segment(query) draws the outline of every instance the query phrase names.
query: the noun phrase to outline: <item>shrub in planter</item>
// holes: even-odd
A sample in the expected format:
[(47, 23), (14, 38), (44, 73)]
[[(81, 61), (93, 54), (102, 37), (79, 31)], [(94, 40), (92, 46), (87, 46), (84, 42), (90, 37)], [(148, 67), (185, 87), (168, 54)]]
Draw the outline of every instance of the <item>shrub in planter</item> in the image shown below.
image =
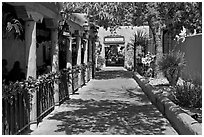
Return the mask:
[(101, 69), (105, 62), (105, 58), (101, 57), (103, 56), (98, 56), (97, 61), (97, 68), (95, 69), (100, 70)]
[(168, 53), (163, 55), (161, 59), (158, 64), (159, 65), (159, 69), (163, 72), (164, 76), (166, 77), (169, 82), (169, 83), (171, 86), (175, 86), (177, 83), (179, 76), (180, 78), (181, 72), (181, 71), (185, 65), (184, 55), (185, 54), (179, 51), (171, 51)]
[(126, 69), (130, 71), (134, 70), (133, 69), (133, 65), (132, 61), (128, 60), (127, 62)]
[(184, 107), (186, 107), (201, 108), (202, 106), (202, 86), (198, 84), (194, 84), (191, 82), (184, 81), (182, 85), (178, 85), (175, 87), (175, 91), (173, 93), (175, 99), (175, 103), (180, 105)]

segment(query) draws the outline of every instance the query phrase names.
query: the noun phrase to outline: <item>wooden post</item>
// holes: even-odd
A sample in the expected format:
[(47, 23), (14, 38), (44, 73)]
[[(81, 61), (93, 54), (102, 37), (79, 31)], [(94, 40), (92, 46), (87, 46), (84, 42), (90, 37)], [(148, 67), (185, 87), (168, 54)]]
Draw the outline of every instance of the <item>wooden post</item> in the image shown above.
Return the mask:
[(68, 42), (67, 49), (67, 63), (66, 67), (68, 68), (72, 68), (72, 37), (69, 37), (68, 40), (67, 44)]
[[(51, 33), (52, 49), (52, 72), (59, 72), (59, 51), (58, 36), (58, 30), (56, 29), (52, 29)], [(58, 81), (55, 81), (54, 84), (54, 97), (55, 107), (56, 109), (59, 105), (59, 85)]]
[(96, 67), (95, 68), (96, 61), (95, 63), (96, 59), (95, 61), (96, 57), (95, 51), (96, 47), (95, 41), (96, 40), (92, 39), (92, 63), (93, 61), (92, 68), (92, 76), (93, 80), (95, 77), (95, 73)]
[[(102, 47), (101, 55), (105, 60), (105, 46), (103, 44)], [(103, 66), (103, 68), (106, 67), (106, 60)]]
[[(67, 48), (67, 63), (66, 68), (68, 68), (72, 69), (72, 37), (68, 37), (70, 38), (67, 40), (69, 40)], [(69, 87), (69, 93), (70, 93), (74, 92), (72, 91), (73, 87), (72, 89), (72, 83), (69, 83), (72, 82), (72, 74), (69, 74), (69, 82), (68, 89)]]
[[(92, 54), (92, 41), (90, 37), (89, 39), (89, 43), (88, 41), (89, 45), (88, 43), (89, 53), (89, 57), (88, 57), (90, 62), (93, 63)], [(91, 80), (92, 78), (92, 63), (91, 66), (89, 70), (89, 72), (90, 76), (89, 76)]]
[(133, 56), (134, 54), (133, 59), (133, 60), (134, 66), (133, 64), (134, 68), (135, 69), (133, 69), (135, 73), (136, 71), (136, 44), (134, 42), (133, 52), (134, 52)]
[[(84, 51), (84, 63), (87, 67), (88, 61), (88, 41), (86, 38), (85, 42)], [(87, 73), (88, 69), (86, 67), (85, 76), (85, 82), (88, 82), (88, 71)]]
[[(81, 65), (81, 51), (82, 47), (81, 42), (81, 38), (78, 34), (77, 39), (77, 51), (78, 49), (77, 58), (77, 65)], [(78, 81), (79, 87), (81, 87), (81, 69), (78, 75)]]
[[(25, 36), (26, 54), (26, 58), (27, 70), (26, 79), (30, 78), (28, 77), (30, 76), (36, 79), (36, 73), (37, 69), (36, 62), (36, 22), (34, 21), (26, 21), (25, 26)], [(37, 92), (35, 91), (36, 92), (31, 92), (31, 93), (33, 97), (31, 102), (30, 117), (30, 122), (31, 122), (30, 126), (30, 130), (33, 130), (37, 128)]]

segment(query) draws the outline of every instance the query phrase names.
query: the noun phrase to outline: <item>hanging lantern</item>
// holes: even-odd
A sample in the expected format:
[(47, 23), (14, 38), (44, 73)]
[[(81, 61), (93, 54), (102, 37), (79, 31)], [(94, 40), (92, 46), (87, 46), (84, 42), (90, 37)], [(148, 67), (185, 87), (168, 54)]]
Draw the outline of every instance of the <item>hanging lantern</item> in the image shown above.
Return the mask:
[(89, 25), (87, 21), (85, 21), (85, 23), (83, 25), (84, 31), (87, 32), (88, 32), (89, 28)]

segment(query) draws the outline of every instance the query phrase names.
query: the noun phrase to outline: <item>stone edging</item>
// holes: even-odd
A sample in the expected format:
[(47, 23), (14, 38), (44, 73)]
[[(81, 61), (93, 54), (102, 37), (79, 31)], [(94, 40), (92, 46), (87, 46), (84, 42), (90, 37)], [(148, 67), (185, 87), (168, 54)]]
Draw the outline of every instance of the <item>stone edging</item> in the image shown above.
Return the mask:
[(181, 135), (202, 135), (202, 125), (182, 110), (178, 105), (174, 104), (171, 100), (166, 97), (162, 96), (161, 93), (152, 93), (153, 87), (148, 83), (144, 81), (146, 80), (137, 73), (135, 71), (133, 74), (133, 77), (142, 89), (143, 91), (148, 97), (151, 101), (158, 109), (169, 121), (176, 131)]

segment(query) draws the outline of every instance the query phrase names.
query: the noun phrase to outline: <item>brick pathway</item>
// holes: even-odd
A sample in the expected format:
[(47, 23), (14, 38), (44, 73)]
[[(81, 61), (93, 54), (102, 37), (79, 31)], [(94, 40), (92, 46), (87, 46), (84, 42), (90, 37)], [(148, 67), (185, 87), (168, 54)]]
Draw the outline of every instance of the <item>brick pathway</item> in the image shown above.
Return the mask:
[(114, 134), (121, 135), (135, 135), (133, 134), (142, 135), (174, 135), (178, 133), (174, 130), (169, 123), (155, 107), (151, 103), (145, 95), (141, 90), (137, 84), (132, 78), (132, 73), (126, 71), (122, 68), (116, 67), (118, 68), (107, 68), (102, 71), (97, 73), (96, 79), (90, 81), (87, 85), (80, 89), (76, 95), (71, 95), (71, 99), (64, 102), (59, 108), (54, 111), (49, 115), (40, 123), (38, 128), (30, 134), (35, 135), (79, 135), (77, 134), (86, 135), (110, 135)]

